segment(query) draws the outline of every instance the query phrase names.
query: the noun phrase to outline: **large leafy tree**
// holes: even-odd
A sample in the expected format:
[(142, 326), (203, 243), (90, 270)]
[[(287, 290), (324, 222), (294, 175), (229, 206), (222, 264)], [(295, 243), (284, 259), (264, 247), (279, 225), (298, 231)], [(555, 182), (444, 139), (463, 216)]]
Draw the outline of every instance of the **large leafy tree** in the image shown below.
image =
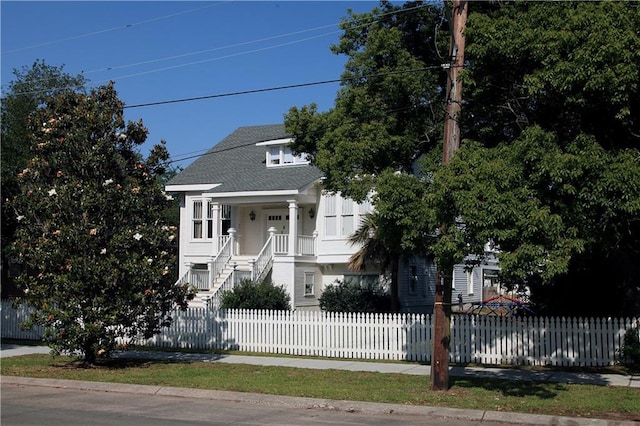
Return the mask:
[[(420, 192), (416, 172), (416, 161), (422, 157), (436, 158), (441, 149), (442, 118), (446, 75), (441, 72), (441, 54), (448, 51), (448, 29), (443, 7), (421, 2), (409, 2), (401, 6), (383, 2), (370, 13), (351, 14), (341, 22), (344, 32), (338, 44), (331, 47), (333, 52), (348, 57), (342, 77), (342, 87), (337, 95), (334, 108), (320, 114), (314, 105), (292, 108), (285, 118), (285, 126), (295, 137), (294, 151), (308, 153), (314, 163), (325, 173), (324, 188), (359, 201), (374, 193), (375, 213), (352, 240), (363, 247), (353, 259), (352, 265), (356, 269), (375, 262), (390, 274), (393, 309), (398, 309), (398, 270), (402, 256), (415, 253), (425, 255), (425, 231), (410, 220), (415, 218), (412, 212), (422, 212)], [(368, 229), (369, 225), (377, 230), (370, 239)]]
[(326, 176), (324, 183), (327, 189), (338, 192), (357, 200), (363, 200), (376, 185), (378, 175), (386, 170), (408, 174), (414, 174), (416, 160), (436, 147), (441, 146), (445, 74), (440, 71), (442, 61), (438, 52), (448, 52), (448, 32), (441, 7), (420, 2), (409, 2), (400, 7), (382, 1), (380, 6), (369, 13), (359, 14), (351, 13), (341, 24), (344, 33), (338, 44), (331, 47), (333, 53), (346, 55), (348, 59), (342, 77), (342, 87), (337, 95), (334, 108), (319, 114), (314, 104), (299, 108), (293, 107), (285, 117), (285, 126), (296, 136), (295, 151), (308, 153)]
[[(330, 112), (318, 113), (313, 105), (291, 109), (284, 122), (297, 138), (295, 148), (308, 153), (327, 176), (326, 187), (358, 199), (379, 187), (384, 170), (412, 176), (418, 160), (423, 189), (406, 203), (425, 213), (404, 238), (404, 248), (423, 248), (423, 238), (433, 236), (428, 248), (443, 269), (475, 253), (474, 261), (481, 261), (486, 243), (491, 241), (499, 251), (505, 285), (528, 285), (540, 306), (549, 312), (566, 314), (638, 314), (639, 277), (634, 266), (640, 261), (638, 164), (640, 129), (640, 10), (635, 2), (499, 2), (471, 4), (467, 26), (461, 128), (464, 139), (456, 159), (443, 168), (438, 161), (445, 73), (430, 69), (445, 61), (436, 52), (446, 52), (449, 39), (444, 8), (410, 3), (397, 7), (384, 2), (369, 14), (350, 15), (343, 25), (344, 33), (334, 51), (348, 56), (342, 87)], [(375, 209), (385, 209), (383, 196), (379, 198)], [(427, 69), (422, 73), (409, 72), (421, 66)]]
[[(86, 81), (82, 75), (73, 76), (64, 72), (63, 67), (48, 66), (44, 61), (36, 61), (32, 66), (14, 70), (15, 80), (8, 83), (7, 92), (2, 94), (1, 107), (1, 147), (0, 166), (2, 199), (7, 200), (17, 193), (18, 189), (17, 175), (25, 166), (29, 158), (33, 142), (28, 131), (28, 122), (30, 115), (36, 111), (38, 107), (44, 105), (46, 99), (54, 95), (69, 91), (73, 92), (84, 93)], [(7, 289), (7, 264), (4, 251), (13, 239), (16, 223), (14, 214), (6, 209), (6, 203), (2, 203), (2, 222), (1, 243), (3, 250), (3, 294)]]
[(98, 355), (107, 355), (115, 348), (118, 340), (141, 335), (149, 337), (171, 322), (170, 313), (176, 305), (185, 308), (190, 295), (189, 288), (174, 285), (175, 256), (170, 248), (175, 229), (162, 221), (162, 213), (170, 204), (159, 183), (159, 178), (165, 172), (168, 153), (163, 144), (156, 145), (145, 160), (136, 148), (146, 140), (147, 132), (141, 121), (124, 123), (123, 104), (118, 98), (113, 86), (109, 85), (92, 90), (89, 95), (67, 92), (52, 97), (30, 117), (27, 136), (33, 143), (30, 159), (18, 175), (19, 193), (10, 199), (8, 204), (19, 224), (10, 254), (24, 264), (24, 272), (18, 279), (27, 303), (36, 309), (29, 322), (45, 326), (45, 340), (55, 352), (66, 351), (81, 352), (86, 363), (94, 363)]
[(606, 315), (637, 314), (640, 308), (640, 277), (634, 265), (640, 261), (640, 124), (640, 33), (640, 11), (629, 3), (611, 2), (521, 2), (486, 6), (469, 16), (467, 35), (469, 67), (466, 71), (464, 133), (479, 143), (465, 142), (458, 156), (450, 166), (437, 172), (432, 201), (444, 222), (462, 218), (464, 225), (451, 240), (458, 257), (467, 249), (482, 255), (482, 245), (490, 239), (499, 250), (504, 284), (528, 286), (541, 310), (553, 313), (583, 315)]

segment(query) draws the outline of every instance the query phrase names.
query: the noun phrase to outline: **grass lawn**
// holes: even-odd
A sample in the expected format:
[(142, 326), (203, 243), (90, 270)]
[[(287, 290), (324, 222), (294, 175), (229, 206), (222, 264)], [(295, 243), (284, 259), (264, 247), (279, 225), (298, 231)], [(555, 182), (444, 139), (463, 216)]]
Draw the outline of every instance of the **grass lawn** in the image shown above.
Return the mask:
[(2, 359), (1, 375), (171, 386), (322, 398), (435, 406), (596, 418), (640, 420), (640, 389), (634, 388), (566, 384), (451, 377), (451, 389), (445, 392), (431, 392), (429, 377), (397, 374), (305, 369), (197, 362), (173, 362), (150, 360), (113, 359), (89, 368), (82, 367), (74, 358), (45, 355), (29, 355)]

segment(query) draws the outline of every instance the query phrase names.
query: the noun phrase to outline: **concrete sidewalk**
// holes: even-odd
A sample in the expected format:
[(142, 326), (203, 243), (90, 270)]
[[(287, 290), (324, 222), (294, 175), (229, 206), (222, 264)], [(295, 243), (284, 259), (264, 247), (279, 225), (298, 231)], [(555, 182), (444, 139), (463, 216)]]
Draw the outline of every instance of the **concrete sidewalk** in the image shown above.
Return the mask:
[[(340, 410), (344, 411), (387, 414), (392, 413), (437, 417), (461, 419), (472, 423), (493, 422), (503, 422), (507, 424), (540, 425), (604, 426), (614, 424), (620, 426), (640, 425), (638, 422), (526, 414), (521, 413), (457, 409), (438, 407), (332, 400), (209, 390), (82, 381), (1, 376), (2, 385), (58, 387), (103, 392), (136, 393), (194, 398), (218, 399), (245, 403), (266, 404), (279, 407)], [(199, 361), (206, 362), (229, 363), (314, 369), (327, 369), (420, 375), (430, 375), (430, 367), (413, 363), (395, 363), (316, 359), (289, 357), (255, 356), (151, 351), (128, 351), (116, 353), (115, 356), (126, 358), (153, 359), (182, 362)], [(450, 371), (451, 376), (482, 377), (510, 380), (589, 384), (640, 388), (640, 376), (630, 376), (610, 374), (595, 374), (560, 372), (539, 372), (510, 369), (453, 366)], [(37, 353), (49, 353), (48, 347), (10, 345), (2, 343), (0, 353), (1, 358)]]
[[(160, 359), (178, 361), (195, 361), (272, 366), (313, 369), (327, 369), (419, 375), (430, 375), (431, 370), (429, 365), (422, 365), (415, 363), (393, 362), (370, 362), (343, 360), (313, 359), (300, 357), (281, 357), (192, 353), (144, 351), (129, 351), (115, 354), (115, 356), (130, 358), (141, 358)], [(514, 368), (500, 368), (452, 366), (449, 375), (457, 377), (482, 377), (508, 380), (531, 381), (629, 387), (640, 388), (640, 376), (592, 373), (578, 373), (555, 371), (531, 371)]]
[[(430, 366), (404, 362), (370, 362), (343, 360), (315, 359), (300, 357), (279, 357), (175, 352), (153, 351), (128, 351), (114, 353), (116, 357), (157, 359), (173, 361), (194, 361), (288, 367), (294, 368), (325, 369), (419, 375), (430, 375), (431, 371)], [(533, 381), (627, 387), (640, 388), (640, 375), (628, 375), (593, 373), (580, 373), (557, 371), (532, 371), (513, 368), (471, 367), (459, 366), (451, 366), (450, 375), (456, 377), (479, 377), (523, 381)], [(18, 356), (33, 353), (49, 353), (49, 348), (42, 346), (23, 346), (2, 343), (0, 349), (0, 357)]]

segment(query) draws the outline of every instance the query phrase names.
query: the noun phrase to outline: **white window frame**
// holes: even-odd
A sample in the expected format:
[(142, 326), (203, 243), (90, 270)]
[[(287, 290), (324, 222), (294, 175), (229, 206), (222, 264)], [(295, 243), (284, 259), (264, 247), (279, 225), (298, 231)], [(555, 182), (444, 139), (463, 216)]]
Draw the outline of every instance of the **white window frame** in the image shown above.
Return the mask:
[(340, 225), (341, 235), (346, 236), (352, 235), (356, 229), (355, 225), (354, 204), (353, 200), (349, 198), (341, 198), (341, 217), (339, 221)]
[(280, 145), (268, 145), (266, 152), (266, 163), (267, 167), (277, 167), (306, 164), (309, 164), (305, 154), (294, 156), (290, 147), (285, 144)]
[(350, 236), (361, 226), (363, 217), (373, 210), (370, 200), (366, 200), (361, 203), (356, 203), (352, 198), (345, 198), (337, 193), (326, 193), (324, 196), (324, 224), (325, 222), (324, 236), (328, 239), (343, 239)]
[(191, 236), (193, 240), (203, 240), (205, 233), (205, 220), (203, 216), (204, 210), (205, 200), (201, 199), (193, 199), (191, 205)]
[(474, 273), (475, 267), (474, 269), (470, 269), (466, 271), (467, 291), (467, 295), (469, 296), (473, 296), (474, 294)]
[(456, 288), (455, 284), (456, 280), (456, 272), (455, 265), (452, 271), (451, 278), (452, 281), (451, 286), (452, 290), (455, 290)]
[(324, 215), (325, 225), (325, 237), (336, 238), (338, 237), (338, 225), (337, 206), (339, 197), (335, 194), (327, 194), (325, 197)]
[[(228, 221), (230, 227), (232, 206), (226, 205), (220, 205), (220, 216), (217, 224), (213, 223), (213, 214), (214, 202), (206, 198), (194, 198), (191, 202), (191, 239), (195, 241), (211, 241), (213, 238), (213, 229), (224, 221)], [(200, 225), (200, 232), (196, 234), (196, 226)], [(199, 217), (195, 217), (197, 213), (199, 213)], [(201, 207), (196, 207), (198, 205)]]
[(410, 265), (410, 272), (408, 289), (408, 293), (413, 296), (417, 295), (419, 292), (419, 284), (420, 284), (418, 276), (418, 266), (416, 265)]
[(304, 295), (307, 296), (315, 296), (315, 273), (313, 272), (305, 272), (304, 275)]

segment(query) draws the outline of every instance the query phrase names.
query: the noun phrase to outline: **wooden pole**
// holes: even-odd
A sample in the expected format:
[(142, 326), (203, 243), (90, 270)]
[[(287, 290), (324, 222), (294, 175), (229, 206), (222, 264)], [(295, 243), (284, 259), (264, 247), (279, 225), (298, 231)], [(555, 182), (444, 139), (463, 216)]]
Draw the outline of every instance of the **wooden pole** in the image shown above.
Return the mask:
[[(459, 148), (460, 142), (459, 113), (461, 109), (462, 96), (461, 95), (462, 87), (459, 74), (464, 64), (464, 53), (465, 43), (464, 32), (467, 16), (467, 0), (454, 0), (453, 4), (451, 28), (450, 61), (448, 65), (447, 100), (444, 133), (443, 164), (447, 164)], [(449, 390), (449, 355), (452, 284), (451, 270), (441, 270), (441, 266), (447, 269), (451, 269), (452, 265), (438, 265), (438, 271), (436, 275), (436, 285), (435, 292), (431, 371), (431, 390)], [(445, 232), (446, 228), (442, 227), (440, 232)]]

